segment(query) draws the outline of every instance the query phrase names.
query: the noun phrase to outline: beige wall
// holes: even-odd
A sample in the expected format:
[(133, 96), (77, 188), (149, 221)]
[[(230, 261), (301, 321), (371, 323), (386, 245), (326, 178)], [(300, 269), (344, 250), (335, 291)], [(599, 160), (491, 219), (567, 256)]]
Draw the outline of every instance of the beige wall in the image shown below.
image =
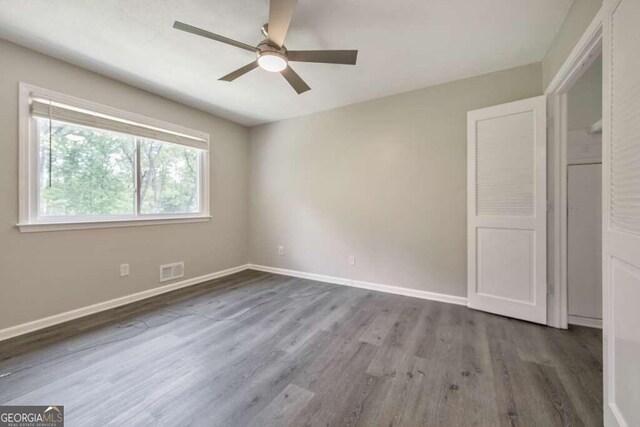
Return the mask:
[[(246, 263), (248, 210), (247, 187), (248, 130), (241, 126), (4, 41), (0, 42), (0, 329), (159, 286), (158, 279), (158, 264), (175, 261), (185, 261), (186, 277), (195, 277)], [(23, 81), (61, 92), (210, 133), (212, 146), (211, 167), (211, 204), (213, 219), (206, 223), (21, 234), (15, 227), (18, 217), (18, 108), (18, 81)], [(130, 263), (131, 276), (119, 278), (120, 263)]]
[[(535, 96), (541, 94), (542, 68), (538, 63), (301, 117), (252, 128), (250, 151), (250, 262), (258, 264), (466, 297), (466, 111)], [(348, 255), (356, 255), (355, 268), (348, 265)], [(285, 246), (285, 255), (279, 256), (277, 250), (278, 245)]]
[(552, 45), (545, 56), (543, 63), (543, 87), (546, 88), (560, 68), (580, 38), (599, 10), (602, 4), (602, 0), (575, 0), (561, 27)]

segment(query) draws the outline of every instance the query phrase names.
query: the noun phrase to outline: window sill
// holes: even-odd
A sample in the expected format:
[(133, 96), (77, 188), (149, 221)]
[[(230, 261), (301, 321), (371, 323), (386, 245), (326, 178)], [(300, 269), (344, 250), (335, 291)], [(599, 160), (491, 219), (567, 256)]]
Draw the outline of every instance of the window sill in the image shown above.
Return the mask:
[(145, 218), (133, 219), (115, 220), (78, 221), (72, 222), (53, 222), (23, 223), (17, 224), (17, 229), (22, 233), (73, 230), (111, 228), (138, 226), (146, 226), (171, 224), (206, 222), (210, 221), (211, 216), (183, 216), (181, 217)]

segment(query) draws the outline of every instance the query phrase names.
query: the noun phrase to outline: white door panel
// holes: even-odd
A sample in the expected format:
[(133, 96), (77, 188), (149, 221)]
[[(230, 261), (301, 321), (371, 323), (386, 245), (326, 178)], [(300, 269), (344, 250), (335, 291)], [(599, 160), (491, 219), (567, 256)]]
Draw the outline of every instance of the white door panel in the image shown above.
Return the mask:
[[(640, 329), (637, 323), (637, 314), (634, 319), (630, 315), (638, 312), (638, 304), (640, 300), (640, 269), (615, 257), (611, 257), (611, 281), (613, 285), (610, 304), (612, 315), (610, 329), (612, 336), (609, 342), (611, 348), (610, 373), (612, 386), (611, 397), (615, 397), (614, 403), (618, 413), (619, 420), (625, 422), (629, 426), (635, 426), (640, 425), (640, 414), (638, 407), (640, 396)], [(625, 425), (621, 421), (619, 425)]]
[(477, 293), (481, 295), (527, 303), (533, 303), (533, 294), (532, 290), (535, 277), (532, 269), (535, 243), (533, 230), (502, 229), (494, 228), (477, 228), (477, 254), (478, 262)]
[(640, 426), (640, 200), (640, 48), (640, 0), (604, 0), (603, 41), (603, 289), (604, 399), (605, 426)]
[(602, 176), (602, 168), (600, 164), (586, 164), (568, 166), (568, 234), (567, 238), (568, 246), (568, 315), (576, 316), (594, 319), (602, 319), (602, 204), (601, 200)]
[(468, 112), (468, 294), (470, 307), (512, 317), (546, 324), (546, 101), (543, 96)]

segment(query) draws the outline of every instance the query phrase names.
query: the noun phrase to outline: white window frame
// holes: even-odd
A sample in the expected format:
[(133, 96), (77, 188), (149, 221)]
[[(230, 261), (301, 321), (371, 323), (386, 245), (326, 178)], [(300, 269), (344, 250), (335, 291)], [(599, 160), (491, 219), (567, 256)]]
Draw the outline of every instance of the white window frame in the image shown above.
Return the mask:
[[(17, 226), (21, 232), (53, 231), (166, 224), (200, 222), (210, 221), (210, 175), (209, 171), (210, 157), (210, 149), (209, 134), (78, 98), (22, 82), (19, 82), (19, 216)], [(39, 142), (37, 142), (35, 120), (31, 115), (30, 106), (31, 98), (35, 92), (40, 97), (45, 97), (54, 101), (100, 114), (131, 122), (146, 127), (197, 139), (204, 142), (207, 148), (200, 154), (199, 193), (199, 212), (180, 214), (143, 214), (139, 212), (139, 193), (136, 188), (135, 202), (136, 208), (133, 215), (90, 216), (39, 217), (38, 212), (39, 192), (38, 171)], [(136, 155), (136, 187), (139, 187), (139, 155)]]

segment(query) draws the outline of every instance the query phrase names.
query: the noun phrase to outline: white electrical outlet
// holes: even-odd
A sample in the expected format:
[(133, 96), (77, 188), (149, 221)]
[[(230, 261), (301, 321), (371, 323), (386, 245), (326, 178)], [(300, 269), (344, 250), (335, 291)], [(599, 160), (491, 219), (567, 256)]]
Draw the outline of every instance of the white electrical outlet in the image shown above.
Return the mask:
[(354, 255), (350, 255), (349, 258), (349, 264), (352, 266), (356, 265), (355, 264), (355, 257)]
[(130, 272), (129, 268), (129, 264), (121, 264), (120, 267), (120, 277), (129, 276)]
[(284, 255), (284, 246), (278, 246), (278, 254), (280, 255)]

